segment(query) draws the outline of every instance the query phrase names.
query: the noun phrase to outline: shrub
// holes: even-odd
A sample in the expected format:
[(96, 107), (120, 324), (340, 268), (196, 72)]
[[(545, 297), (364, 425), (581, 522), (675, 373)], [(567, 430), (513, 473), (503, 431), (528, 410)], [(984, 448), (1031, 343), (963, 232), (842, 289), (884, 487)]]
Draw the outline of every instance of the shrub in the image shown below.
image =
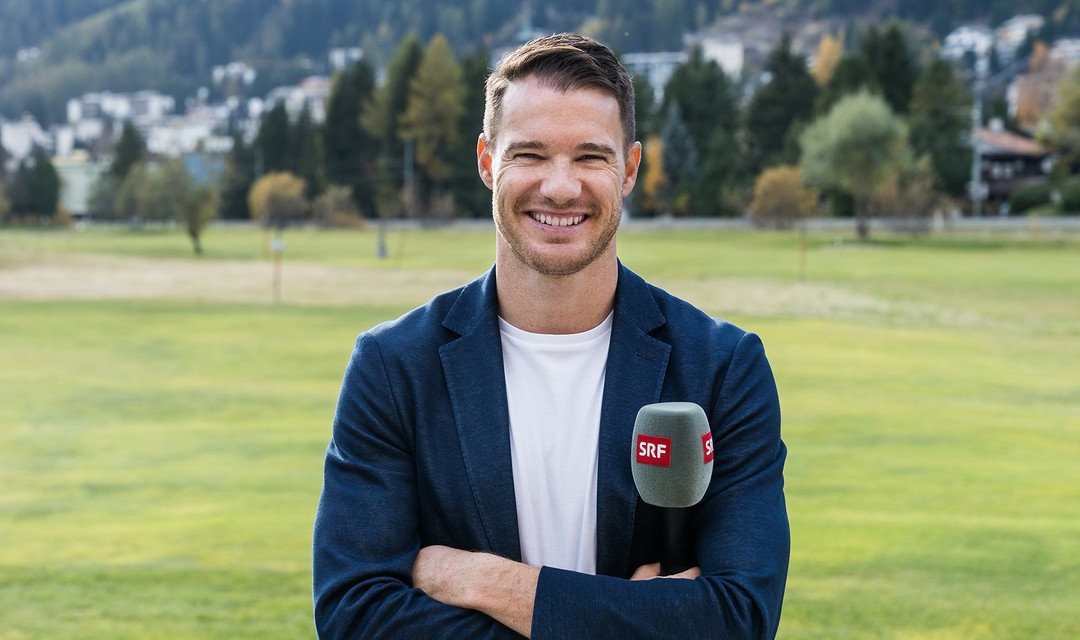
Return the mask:
[(1013, 191), (1009, 198), (1009, 203), (1010, 209), (1013, 213), (1018, 214), (1025, 213), (1038, 206), (1051, 204), (1051, 198), (1052, 186), (1048, 185), (1031, 185), (1021, 187)]
[(765, 170), (758, 178), (755, 184), (754, 196), (750, 206), (751, 221), (757, 226), (781, 228), (788, 228), (797, 220), (811, 216), (816, 210), (818, 197), (815, 191), (804, 186), (801, 169), (794, 166), (781, 166)]

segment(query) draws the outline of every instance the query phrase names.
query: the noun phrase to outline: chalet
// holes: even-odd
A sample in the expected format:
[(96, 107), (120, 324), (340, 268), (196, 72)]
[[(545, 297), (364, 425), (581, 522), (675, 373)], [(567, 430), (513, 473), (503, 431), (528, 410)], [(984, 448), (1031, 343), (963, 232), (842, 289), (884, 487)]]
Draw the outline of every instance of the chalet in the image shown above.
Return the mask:
[(1004, 202), (1015, 189), (1025, 186), (1043, 184), (1047, 181), (1051, 166), (1051, 154), (1032, 138), (1006, 130), (999, 121), (993, 121), (989, 127), (979, 129), (977, 133), (976, 146), (981, 159), (981, 175), (984, 188), (984, 199), (993, 202)]

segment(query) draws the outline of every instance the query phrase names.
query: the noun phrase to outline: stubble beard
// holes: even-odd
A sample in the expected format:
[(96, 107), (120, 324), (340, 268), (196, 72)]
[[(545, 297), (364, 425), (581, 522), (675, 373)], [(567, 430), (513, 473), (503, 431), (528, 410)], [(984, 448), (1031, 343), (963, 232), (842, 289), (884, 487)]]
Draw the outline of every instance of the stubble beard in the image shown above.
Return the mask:
[[(496, 199), (494, 214), (497, 232), (519, 261), (542, 275), (554, 277), (564, 277), (578, 273), (593, 263), (606, 251), (613, 241), (621, 219), (622, 207), (622, 200), (620, 196), (610, 203), (611, 218), (605, 225), (600, 235), (590, 241), (582, 251), (566, 257), (550, 257), (530, 245), (526, 234), (522, 230), (523, 225), (514, 223), (525, 218), (532, 219), (524, 212), (530, 208), (528, 198), (523, 198), (511, 205)], [(586, 223), (595, 224), (600, 215), (600, 207), (591, 204)], [(508, 208), (513, 219), (508, 223), (504, 213)]]

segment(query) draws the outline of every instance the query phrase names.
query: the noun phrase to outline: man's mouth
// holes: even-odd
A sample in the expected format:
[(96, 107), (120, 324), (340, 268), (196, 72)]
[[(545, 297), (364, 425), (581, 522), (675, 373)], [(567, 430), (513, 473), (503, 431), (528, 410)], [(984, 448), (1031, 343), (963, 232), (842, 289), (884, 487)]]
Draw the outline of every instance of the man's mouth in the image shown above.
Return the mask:
[(560, 216), (545, 214), (533, 213), (529, 215), (539, 223), (550, 226), (559, 227), (566, 227), (578, 225), (587, 217), (583, 215), (569, 216)]

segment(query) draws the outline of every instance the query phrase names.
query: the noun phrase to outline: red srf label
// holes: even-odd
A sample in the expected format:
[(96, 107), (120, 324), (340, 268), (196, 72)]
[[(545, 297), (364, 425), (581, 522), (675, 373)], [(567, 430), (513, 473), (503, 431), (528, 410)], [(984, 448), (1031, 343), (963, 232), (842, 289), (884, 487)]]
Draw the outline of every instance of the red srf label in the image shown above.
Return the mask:
[(670, 467), (671, 463), (671, 439), (640, 434), (638, 436), (636, 452), (636, 461), (639, 463), (657, 466)]
[(702, 440), (704, 457), (704, 463), (706, 464), (713, 461), (714, 457), (714, 442), (711, 433), (707, 433), (702, 436)]

